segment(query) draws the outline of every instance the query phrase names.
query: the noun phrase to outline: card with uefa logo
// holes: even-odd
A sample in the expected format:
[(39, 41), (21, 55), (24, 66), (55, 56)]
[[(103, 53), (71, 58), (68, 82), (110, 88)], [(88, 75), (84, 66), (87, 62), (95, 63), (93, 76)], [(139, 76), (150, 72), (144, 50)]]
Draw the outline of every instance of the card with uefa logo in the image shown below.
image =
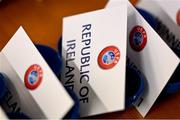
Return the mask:
[(179, 35), (180, 27), (180, 4), (179, 0), (172, 0), (174, 1), (168, 0), (153, 0), (149, 1), (145, 0), (142, 0), (138, 2), (137, 7), (144, 10), (146, 13), (147, 14), (142, 17), (146, 17), (147, 16), (151, 18), (152, 19), (148, 21), (154, 24), (150, 24), (153, 28), (161, 37), (175, 53), (179, 56), (180, 52), (180, 33)]
[(63, 23), (63, 52), (62, 52), (64, 60), (62, 76), (62, 81), (65, 87), (67, 87), (72, 90), (76, 93), (79, 99), (80, 105), (80, 117), (100, 114), (110, 112), (124, 110), (125, 108), (125, 77), (126, 49), (127, 15), (127, 7), (126, 3), (122, 3), (119, 7), (110, 9), (104, 9), (82, 14), (64, 18)]
[[(145, 76), (146, 77), (145, 86), (145, 90), (142, 96), (139, 100), (136, 105), (136, 109), (140, 112), (143, 117), (145, 117), (150, 109), (151, 108), (163, 89), (176, 69), (179, 63), (179, 59), (175, 54), (163, 40), (153, 29), (147, 22), (134, 7), (128, 1), (127, 18), (128, 19), (127, 26), (127, 37), (128, 35), (127, 44), (127, 54), (128, 56), (135, 64)], [(120, 5), (123, 0), (121, 1), (112, 0), (107, 4), (106, 9), (108, 8), (117, 7)], [(111, 3), (113, 2), (117, 3), (115, 4)], [(149, 5), (148, 3), (147, 6)]]

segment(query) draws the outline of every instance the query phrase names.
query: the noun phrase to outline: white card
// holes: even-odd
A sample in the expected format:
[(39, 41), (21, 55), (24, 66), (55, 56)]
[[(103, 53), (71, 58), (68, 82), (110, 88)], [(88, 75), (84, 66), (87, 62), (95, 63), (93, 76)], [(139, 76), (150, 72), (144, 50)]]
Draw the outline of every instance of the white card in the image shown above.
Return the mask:
[[(167, 5), (167, 0), (152, 0), (150, 1), (146, 0), (142, 0), (138, 2), (137, 7), (141, 8), (152, 14), (160, 23), (158, 23), (159, 28), (161, 28), (158, 33), (162, 36), (163, 40), (171, 47), (180, 50), (180, 33), (179, 35), (180, 28), (175, 21), (174, 14), (178, 13), (174, 11), (177, 11), (178, 7), (180, 7), (178, 4), (180, 4), (179, 0), (177, 0), (178, 1), (178, 3), (175, 2), (177, 1), (175, 0), (172, 1), (170, 0), (168, 5), (167, 9), (165, 9), (166, 3)], [(173, 6), (174, 8), (175, 9), (171, 8), (170, 7), (176, 3), (176, 5), (177, 6)], [(160, 32), (163, 31), (162, 33)], [(171, 17), (170, 15), (171, 13)]]
[[(177, 67), (179, 63), (179, 59), (173, 52), (160, 37), (150, 26), (144, 19), (136, 10), (133, 6), (129, 4), (128, 9), (128, 37), (130, 37), (131, 32), (135, 35), (131, 37), (133, 37), (137, 36), (134, 34), (140, 32), (142, 36), (143, 41), (142, 39), (141, 43), (134, 43), (133, 39), (129, 38), (128, 43), (128, 55), (130, 58), (144, 74), (147, 80), (147, 83), (145, 87), (146, 88), (140, 102), (136, 108), (142, 114), (143, 118), (148, 112), (165, 86)], [(137, 24), (142, 27), (138, 27), (135, 31), (137, 31), (133, 33), (132, 30)], [(132, 44), (140, 44), (139, 48), (138, 46), (138, 51), (136, 51), (137, 46)], [(146, 41), (146, 43), (143, 42)], [(134, 49), (132, 48), (135, 47)]]
[[(126, 50), (126, 40), (127, 28), (126, 30), (127, 22), (127, 6), (125, 2), (118, 7), (111, 9), (105, 9), (75, 16), (64, 18), (63, 25), (63, 52), (62, 52), (64, 60), (64, 71), (62, 75), (64, 86), (68, 87), (74, 90), (77, 95), (79, 99), (80, 105), (80, 117), (94, 115), (116, 111), (123, 110), (125, 106), (125, 72)], [(72, 66), (71, 70), (67, 67)], [(119, 11), (123, 11), (120, 14)], [(81, 52), (83, 49), (83, 55)]]
[(177, 24), (178, 23), (177, 19), (178, 15), (178, 12), (180, 12), (180, 1), (178, 0), (155, 0), (160, 7), (162, 7), (162, 8), (167, 14), (174, 22), (175, 23)]
[[(40, 54), (28, 36), (25, 32), (21, 26), (8, 43), (3, 49), (1, 53), (1, 57), (0, 57), (2, 65), (0, 69), (0, 72), (4, 73), (9, 77), (8, 86), (9, 94), (6, 94), (4, 106), (6, 106), (6, 110), (9, 112), (22, 112), (27, 115), (31, 118), (63, 118), (65, 114), (69, 111), (73, 104), (74, 103), (50, 68)], [(7, 98), (11, 98), (11, 102), (7, 101)], [(14, 104), (16, 104), (16, 108), (11, 107)]]
[(4, 112), (2, 108), (0, 106), (0, 119), (3, 120), (8, 120), (8, 119)]
[[(146, 78), (145, 84), (145, 89), (144, 93), (142, 97), (137, 104), (136, 109), (140, 112), (143, 117), (145, 117), (148, 112), (165, 86), (180, 62), (179, 59), (166, 44), (160, 37), (150, 26), (144, 19), (130, 3), (128, 1), (128, 27), (127, 25), (128, 33), (128, 56), (135, 64), (145, 76)], [(136, 37), (137, 41), (134, 41)], [(141, 41), (138, 41), (141, 38), (142, 38)]]

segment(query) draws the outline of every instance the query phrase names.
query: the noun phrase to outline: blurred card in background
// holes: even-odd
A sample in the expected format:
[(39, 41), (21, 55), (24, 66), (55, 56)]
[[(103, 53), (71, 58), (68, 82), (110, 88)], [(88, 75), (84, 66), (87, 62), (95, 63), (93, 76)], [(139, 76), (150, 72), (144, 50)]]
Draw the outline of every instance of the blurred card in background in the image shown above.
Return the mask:
[(129, 36), (128, 43), (128, 55), (130, 58), (144, 74), (147, 80), (146, 83), (144, 94), (137, 104), (137, 110), (142, 114), (143, 118), (148, 112), (167, 83), (177, 67), (179, 63), (179, 59), (174, 53), (166, 44), (161, 38), (151, 27), (145, 20), (137, 11), (131, 4), (129, 4), (128, 9), (128, 38)]
[(145, 0), (141, 0), (137, 5), (138, 8), (141, 8), (152, 14), (155, 18), (157, 23), (156, 27), (154, 28), (162, 38), (169, 46), (169, 47), (174, 48), (180, 50), (180, 36), (179, 31), (180, 33), (180, 28), (178, 24), (177, 25), (177, 20), (176, 20), (179, 14), (180, 4), (179, 0), (150, 0), (152, 1)]
[(178, 20), (180, 20), (179, 16), (180, 18), (179, 13), (180, 15), (180, 1), (178, 0), (155, 0), (156, 2), (167, 14), (174, 22), (175, 23), (179, 25), (180, 25), (180, 21)]

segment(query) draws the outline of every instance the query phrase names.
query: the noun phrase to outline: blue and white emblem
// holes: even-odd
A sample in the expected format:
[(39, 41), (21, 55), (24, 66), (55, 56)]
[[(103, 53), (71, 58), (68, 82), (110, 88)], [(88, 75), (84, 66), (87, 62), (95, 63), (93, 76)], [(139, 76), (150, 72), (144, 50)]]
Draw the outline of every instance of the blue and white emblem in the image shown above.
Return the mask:
[(120, 52), (118, 48), (114, 46), (109, 46), (105, 48), (100, 52), (100, 53), (98, 57), (98, 63), (101, 68), (105, 69), (109, 69), (115, 66), (118, 62), (120, 58)]
[(25, 75), (25, 85), (27, 88), (32, 90), (37, 88), (40, 84), (42, 80), (43, 76), (43, 72), (41, 67), (39, 65), (35, 64), (31, 66), (30, 66), (26, 72)]

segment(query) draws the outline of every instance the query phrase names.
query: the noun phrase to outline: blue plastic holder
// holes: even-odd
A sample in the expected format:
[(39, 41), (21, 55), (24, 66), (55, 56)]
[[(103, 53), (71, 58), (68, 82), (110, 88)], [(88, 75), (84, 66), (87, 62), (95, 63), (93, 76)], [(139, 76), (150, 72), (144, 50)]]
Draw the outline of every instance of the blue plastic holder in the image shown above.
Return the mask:
[(126, 68), (126, 102), (125, 100), (126, 104), (125, 102), (126, 107), (130, 106), (131, 105), (137, 101), (142, 95), (144, 90), (145, 77), (136, 69), (133, 67), (127, 65)]

